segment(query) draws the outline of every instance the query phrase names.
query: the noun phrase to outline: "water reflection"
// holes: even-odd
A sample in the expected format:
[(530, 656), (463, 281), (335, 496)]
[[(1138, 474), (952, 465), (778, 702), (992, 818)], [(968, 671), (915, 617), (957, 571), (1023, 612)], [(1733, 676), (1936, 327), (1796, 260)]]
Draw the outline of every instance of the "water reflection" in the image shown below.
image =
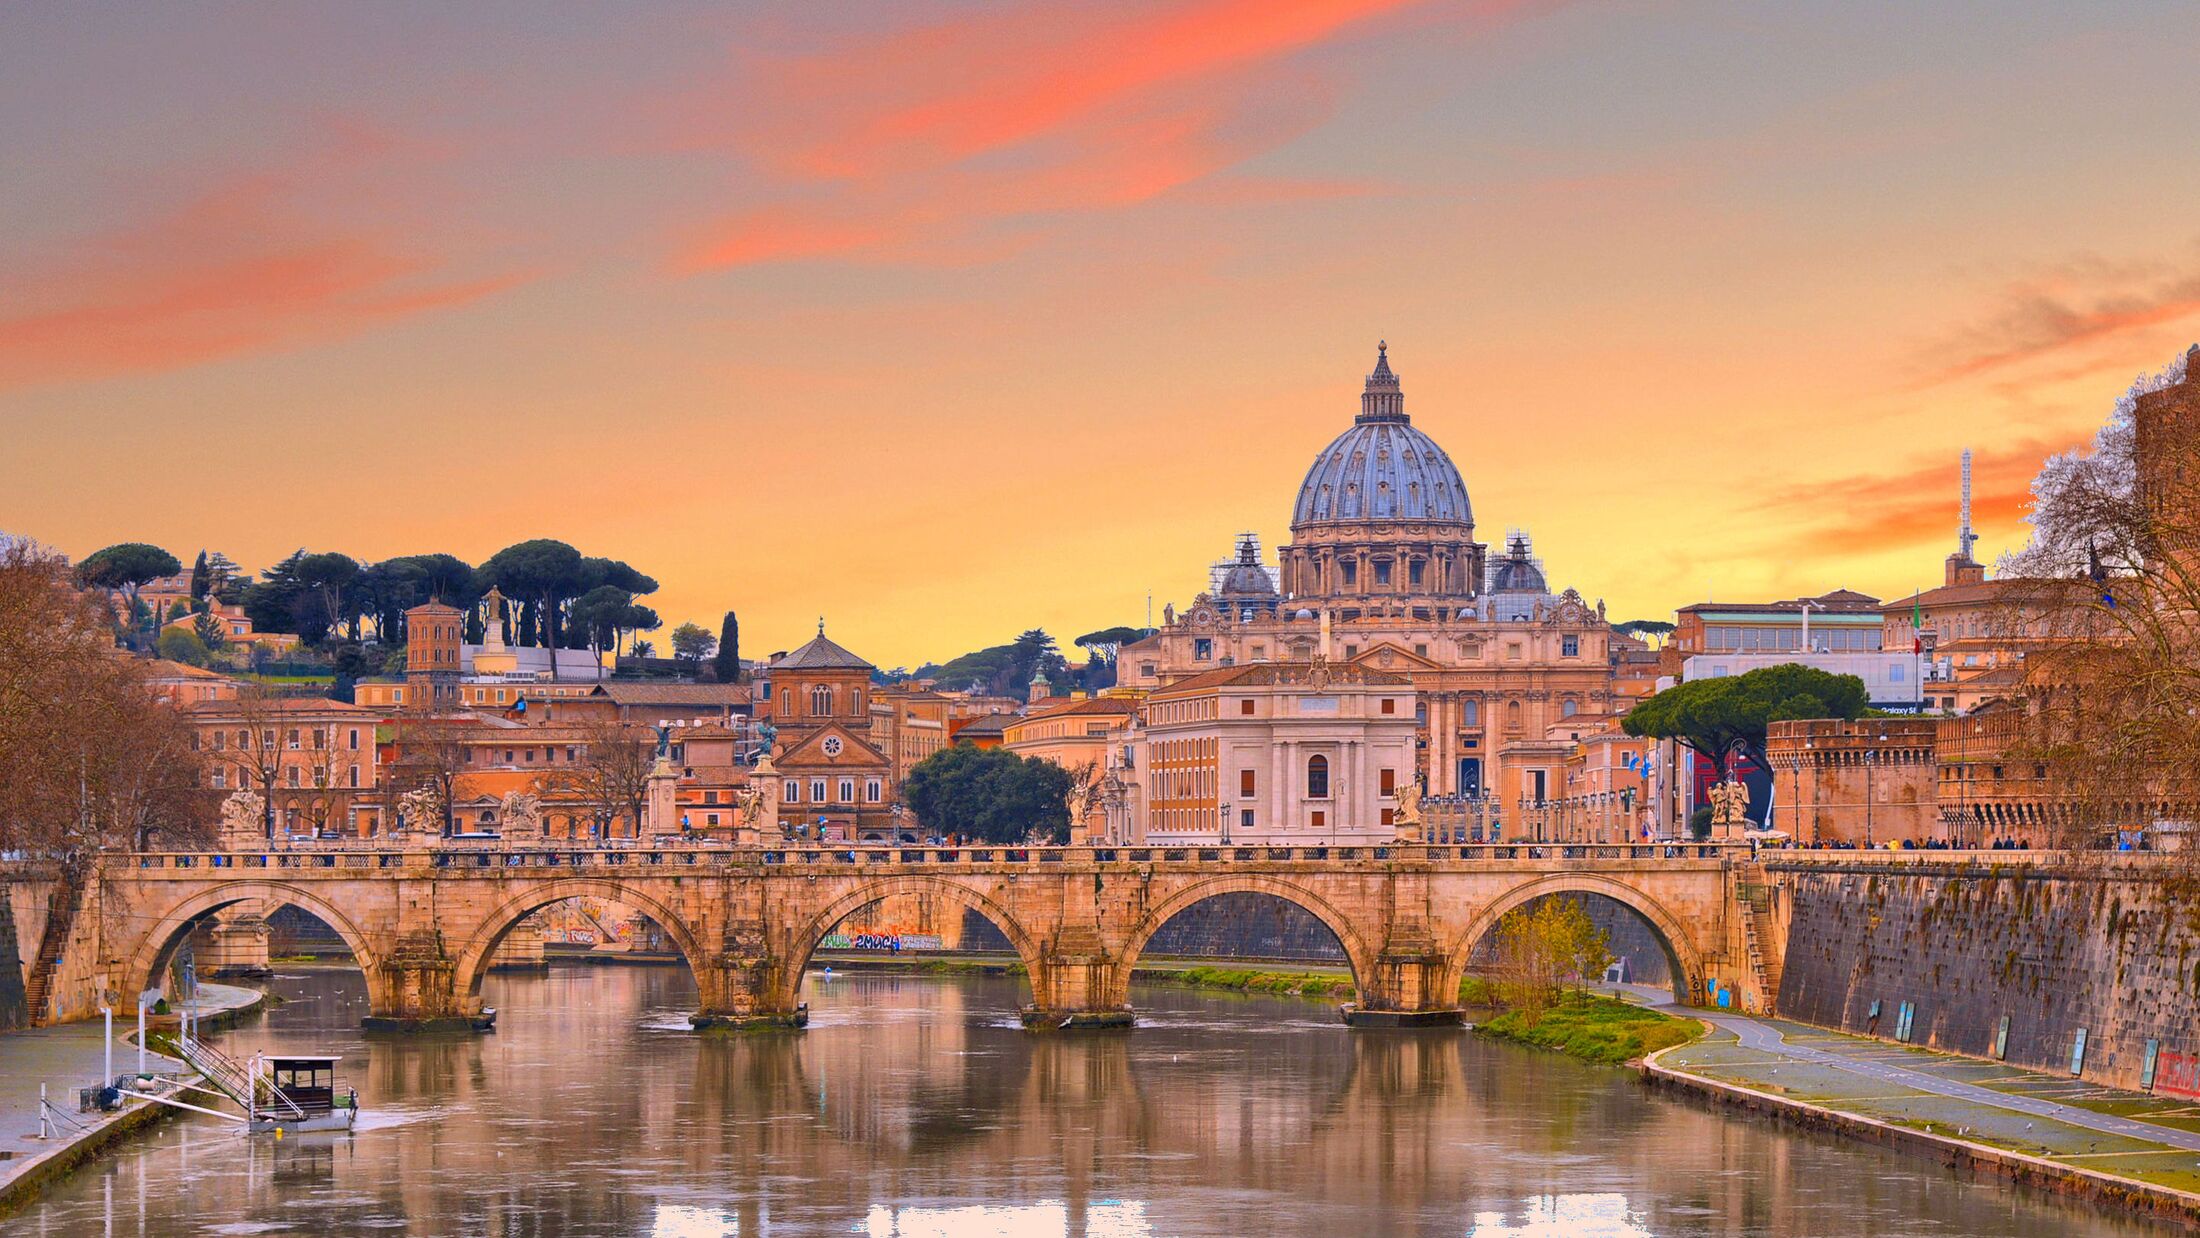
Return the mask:
[(813, 1026), (803, 1034), (703, 1039), (678, 1028), (694, 996), (685, 969), (567, 967), (488, 981), (504, 1019), (493, 1037), (368, 1037), (357, 1031), (357, 976), (314, 972), (281, 982), (299, 998), (231, 1037), (240, 1054), (264, 1048), (337, 1052), (365, 1107), (358, 1132), (270, 1142), (193, 1118), (69, 1181), (12, 1223), (24, 1233), (359, 1233), (751, 1235), (816, 1232), (903, 1235), (1352, 1235), (1393, 1232), (1487, 1238), (1569, 1235), (2109, 1235), (2147, 1231), (2076, 1204), (1957, 1180), (1931, 1164), (1736, 1120), (1649, 1095), (1623, 1075), (1445, 1033), (1353, 1034), (1311, 1004), (1158, 989), (1137, 995), (1147, 1024), (1128, 1034), (1032, 1038), (1016, 1028), (1020, 981), (850, 975), (813, 988)]

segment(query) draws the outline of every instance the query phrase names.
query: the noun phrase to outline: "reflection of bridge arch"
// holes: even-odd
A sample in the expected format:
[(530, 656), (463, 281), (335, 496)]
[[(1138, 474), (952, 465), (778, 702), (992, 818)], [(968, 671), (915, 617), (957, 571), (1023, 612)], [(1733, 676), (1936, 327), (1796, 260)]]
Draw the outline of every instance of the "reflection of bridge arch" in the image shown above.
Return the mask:
[(1127, 1007), (1131, 974), (1150, 939), (1175, 916), (1210, 898), (1233, 893), (1260, 893), (1289, 903), (1315, 917), (1335, 936), (1343, 950), (1356, 988), (1363, 990), (1373, 972), (1375, 953), (1350, 920), (1329, 901), (1300, 884), (1283, 878), (1257, 874), (1233, 874), (1197, 881), (1177, 889), (1148, 910), (1126, 938), (1117, 965), (1110, 1000)]
[(667, 904), (621, 879), (580, 875), (529, 887), (524, 893), (508, 899), (484, 916), (457, 953), (453, 987), (461, 1000), (478, 999), (481, 984), (505, 938), (526, 918), (550, 904), (578, 897), (592, 897), (640, 908), (659, 924), (677, 945), (684, 960), (701, 983), (700, 961), (706, 960), (691, 923)]
[(1705, 975), (1703, 962), (1684, 925), (1659, 902), (1627, 883), (1592, 873), (1556, 873), (1512, 888), (1488, 905), (1446, 951), (1449, 991), (1456, 992), (1460, 977), (1464, 976), (1477, 946), (1492, 934), (1505, 915), (1544, 896), (1576, 892), (1602, 896), (1633, 912), (1650, 927), (1653, 937), (1665, 952), (1671, 967), (1676, 999), (1688, 1005)]
[(828, 903), (794, 932), (779, 979), (781, 1008), (792, 1010), (798, 1001), (800, 985), (810, 959), (826, 937), (847, 916), (882, 899), (898, 895), (935, 895), (986, 918), (1008, 938), (1025, 967), (1031, 990), (1039, 1001), (1046, 992), (1045, 956), (1040, 941), (1013, 913), (982, 890), (949, 878), (911, 875), (868, 880)]
[(149, 987), (164, 975), (187, 934), (205, 917), (241, 903), (256, 904), (271, 909), (288, 903), (310, 912), (332, 928), (352, 952), (356, 964), (367, 977), (370, 999), (378, 995), (383, 982), (371, 937), (333, 905), (298, 885), (260, 880), (245, 880), (200, 892), (161, 914), (142, 939), (120, 957), (127, 959), (123, 995), (127, 999)]

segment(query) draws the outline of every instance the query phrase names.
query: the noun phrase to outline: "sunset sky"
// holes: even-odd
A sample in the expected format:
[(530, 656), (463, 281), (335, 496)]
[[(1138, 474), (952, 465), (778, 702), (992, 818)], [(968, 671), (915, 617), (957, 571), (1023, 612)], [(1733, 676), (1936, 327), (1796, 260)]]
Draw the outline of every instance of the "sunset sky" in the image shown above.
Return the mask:
[(1279, 545), (1307, 463), (1350, 420), (1378, 338), (1387, 338), (1413, 416), (1465, 473), (1483, 541), (1528, 528), (1553, 577), (1628, 619), (1694, 602), (1934, 584), (1954, 538), (1957, 453), (1976, 449), (1983, 555), (2018, 541), (2026, 482), (2045, 454), (2087, 438), (2130, 382), (2200, 338), (2200, 7), (2177, 2), (1786, 5), (1325, 0), (1111, 0), (1105, 3), (499, 4), (10, 5), (0, 19), (0, 524), (77, 556), (121, 539), (223, 551), (253, 569), (302, 546), (362, 558), (449, 551), (475, 562), (514, 540), (551, 535), (656, 575), (667, 624), (741, 612), (746, 654), (793, 647), (825, 616), (836, 639), (886, 667), (946, 657), (1038, 625), (1068, 639), (1190, 598), (1240, 529)]

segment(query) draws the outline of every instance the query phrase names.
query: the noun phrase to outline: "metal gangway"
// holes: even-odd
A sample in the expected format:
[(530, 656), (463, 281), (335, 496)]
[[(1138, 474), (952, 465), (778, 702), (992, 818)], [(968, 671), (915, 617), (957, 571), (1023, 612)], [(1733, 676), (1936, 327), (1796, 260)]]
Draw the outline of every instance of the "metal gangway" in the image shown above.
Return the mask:
[[(130, 1075), (111, 1076), (114, 1094), (216, 1117), (248, 1126), (258, 1121), (295, 1122), (306, 1119), (305, 1109), (261, 1070), (257, 1055), (248, 1066), (199, 1038), (197, 1022), (187, 1006), (180, 1013), (179, 1027), (172, 1043), (177, 1057), (200, 1076), (200, 1081), (149, 1074), (143, 1067), (146, 1040), (144, 1013), (160, 999), (157, 991), (150, 991), (139, 1000), (140, 1072)], [(140, 1090), (136, 1084), (152, 1078), (170, 1084), (179, 1091), (227, 1099), (244, 1111), (241, 1115), (182, 1101), (173, 1096)], [(112, 1025), (110, 1016), (108, 1037), (111, 1063)]]

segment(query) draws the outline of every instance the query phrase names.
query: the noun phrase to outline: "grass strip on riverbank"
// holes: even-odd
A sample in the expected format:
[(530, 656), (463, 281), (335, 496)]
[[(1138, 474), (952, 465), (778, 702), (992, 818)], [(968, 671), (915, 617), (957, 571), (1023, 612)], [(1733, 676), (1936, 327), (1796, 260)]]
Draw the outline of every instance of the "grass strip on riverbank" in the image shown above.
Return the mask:
[(1506, 1010), (1476, 1025), (1477, 1031), (1490, 1037), (1560, 1052), (1587, 1062), (1616, 1066), (1695, 1039), (1704, 1032), (1700, 1021), (1678, 1018), (1610, 997), (1578, 992), (1565, 994), (1538, 1016), (1520, 1009)]
[(1291, 996), (1322, 999), (1352, 996), (1357, 990), (1348, 976), (1327, 975), (1202, 966), (1180, 969), (1158, 970), (1137, 969), (1137, 978), (1194, 987), (1281, 996)]

